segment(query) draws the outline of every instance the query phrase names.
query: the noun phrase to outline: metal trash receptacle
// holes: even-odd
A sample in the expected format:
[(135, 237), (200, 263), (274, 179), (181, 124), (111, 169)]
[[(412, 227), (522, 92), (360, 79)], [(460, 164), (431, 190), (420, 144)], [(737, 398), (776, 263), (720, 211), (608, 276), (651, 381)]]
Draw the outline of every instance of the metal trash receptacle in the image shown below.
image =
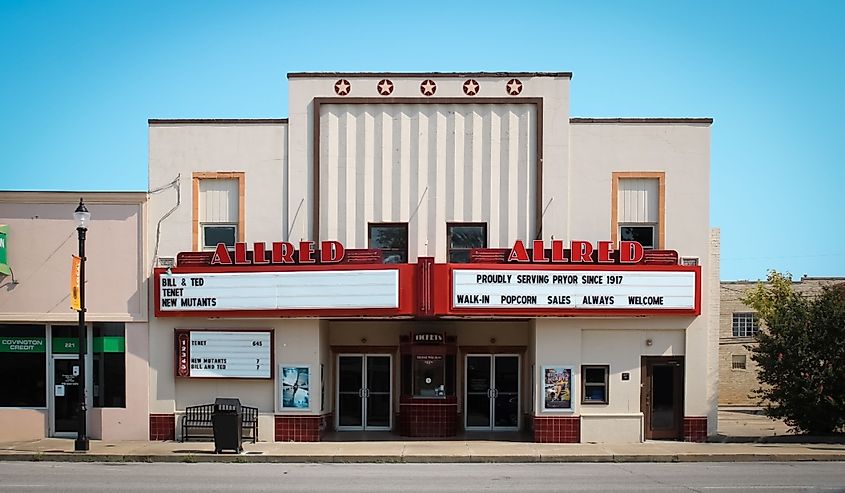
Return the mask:
[(235, 398), (216, 398), (214, 406), (214, 410), (212, 414), (212, 424), (215, 449), (215, 453), (219, 453), (223, 450), (233, 450), (237, 453), (243, 452), (242, 441), (242, 409), (239, 399)]

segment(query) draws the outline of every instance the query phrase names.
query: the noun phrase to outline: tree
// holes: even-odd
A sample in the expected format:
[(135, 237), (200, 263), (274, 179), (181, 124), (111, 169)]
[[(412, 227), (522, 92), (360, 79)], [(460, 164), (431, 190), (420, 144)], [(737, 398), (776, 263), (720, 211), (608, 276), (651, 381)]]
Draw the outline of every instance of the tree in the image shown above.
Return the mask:
[(845, 430), (845, 286), (824, 287), (821, 292), (813, 295), (803, 295), (793, 290), (791, 276), (770, 271), (767, 284), (761, 283), (742, 298), (744, 303), (756, 310), (765, 327), (755, 337), (757, 344), (752, 349), (752, 358), (759, 366), (758, 380), (762, 386), (754, 392), (762, 401), (766, 413), (769, 417), (780, 419), (797, 431), (812, 434), (826, 434)]

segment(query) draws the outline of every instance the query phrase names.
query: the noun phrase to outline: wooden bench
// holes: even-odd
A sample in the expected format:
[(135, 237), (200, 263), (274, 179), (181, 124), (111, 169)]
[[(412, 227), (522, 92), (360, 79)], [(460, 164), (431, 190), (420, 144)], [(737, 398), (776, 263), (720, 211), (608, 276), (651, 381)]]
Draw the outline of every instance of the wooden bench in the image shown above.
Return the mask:
[[(182, 441), (184, 442), (191, 439), (214, 439), (212, 425), (212, 416), (215, 406), (214, 404), (202, 404), (204, 405), (190, 406), (186, 407), (185, 412), (181, 419)], [(256, 444), (258, 429), (258, 409), (255, 407), (241, 406), (242, 414), (242, 438)]]

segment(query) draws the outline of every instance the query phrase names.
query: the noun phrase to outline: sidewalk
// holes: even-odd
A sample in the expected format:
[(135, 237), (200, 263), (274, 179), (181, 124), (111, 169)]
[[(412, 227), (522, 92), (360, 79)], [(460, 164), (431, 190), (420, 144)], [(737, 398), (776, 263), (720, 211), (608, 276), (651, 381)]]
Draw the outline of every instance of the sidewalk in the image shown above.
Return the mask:
[(171, 462), (299, 462), (328, 463), (363, 462), (445, 462), (460, 463), (483, 462), (694, 462), (807, 461), (845, 461), (845, 439), (826, 439), (824, 443), (783, 443), (807, 438), (788, 434), (786, 426), (745, 410), (720, 410), (719, 443), (695, 443), (652, 441), (632, 444), (543, 444), (524, 442), (481, 440), (425, 441), (339, 441), (308, 443), (244, 443), (244, 452), (240, 454), (230, 452), (217, 455), (211, 442), (91, 441), (91, 450), (86, 453), (73, 452), (73, 439), (48, 438), (34, 441), (0, 443), (0, 460), (37, 461)]

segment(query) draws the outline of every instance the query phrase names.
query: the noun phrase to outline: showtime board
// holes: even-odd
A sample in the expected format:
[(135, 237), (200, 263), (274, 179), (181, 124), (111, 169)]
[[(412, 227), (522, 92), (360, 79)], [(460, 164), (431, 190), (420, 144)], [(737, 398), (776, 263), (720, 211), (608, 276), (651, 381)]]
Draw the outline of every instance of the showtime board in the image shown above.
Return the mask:
[(159, 276), (158, 308), (161, 313), (172, 312), (249, 311), (320, 309), (366, 309), (379, 308), (394, 309), (399, 307), (399, 271), (394, 269), (368, 270), (330, 270), (274, 272), (244, 272), (173, 274)]
[(696, 310), (697, 280), (695, 271), (643, 270), (487, 270), (457, 269), (452, 271), (453, 286), (451, 307), (457, 310), (486, 308), (508, 310), (542, 309), (547, 310), (638, 310), (642, 311), (679, 310)]
[(223, 331), (201, 330), (176, 330), (177, 365), (175, 374), (180, 377), (211, 378), (244, 378), (267, 379), (272, 378), (272, 331)]

